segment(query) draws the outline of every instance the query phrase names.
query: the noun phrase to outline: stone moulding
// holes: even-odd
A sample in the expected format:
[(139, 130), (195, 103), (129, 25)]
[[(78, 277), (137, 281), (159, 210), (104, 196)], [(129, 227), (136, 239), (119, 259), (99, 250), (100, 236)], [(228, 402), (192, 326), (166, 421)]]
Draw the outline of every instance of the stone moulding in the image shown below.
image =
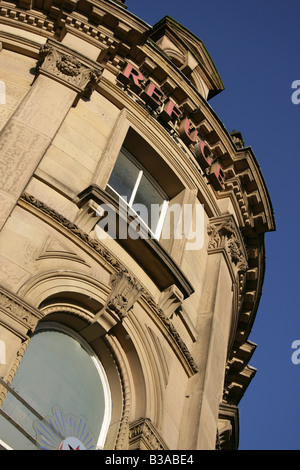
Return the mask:
[[(28, 304), (19, 298), (14, 294), (8, 291), (2, 287), (0, 287), (0, 307), (1, 317), (0, 324), (6, 324), (5, 315), (21, 326), (23, 331), (33, 331), (37, 323), (43, 316), (38, 310), (32, 307)], [(21, 332), (20, 334), (22, 339), (24, 340), (28, 338), (27, 334), (22, 338)]]
[(146, 418), (141, 418), (129, 424), (129, 443), (130, 449), (139, 450), (169, 450), (166, 444), (153, 424), (150, 419)]
[[(29, 342), (29, 339), (38, 322), (42, 317), (41, 313), (18, 297), (4, 288), (0, 286), (0, 325), (1, 325), (21, 339), (20, 346), (16, 353), (15, 359), (9, 368), (4, 378), (7, 385), (11, 384)], [(0, 407), (1, 407), (7, 393), (7, 389), (0, 385)]]
[[(134, 278), (133, 274), (129, 273), (125, 266), (105, 247), (97, 240), (92, 238), (72, 222), (60, 214), (56, 211), (27, 193), (23, 193), (19, 201), (19, 205), (27, 210), (33, 208), (62, 227), (69, 232), (69, 234), (78, 239), (88, 247), (94, 251), (97, 255), (104, 259), (106, 263), (110, 266), (112, 273), (127, 272), (130, 277)], [(176, 351), (181, 363), (188, 374), (193, 375), (199, 371), (192, 355), (176, 330), (172, 323), (158, 306), (146, 288), (142, 286), (141, 297), (145, 302), (148, 307), (154, 314), (159, 327), (163, 333), (167, 340)]]
[(104, 335), (104, 341), (106, 345), (111, 353), (117, 368), (118, 373), (121, 386), (123, 399), (122, 414), (120, 421), (118, 432), (116, 437), (115, 450), (125, 450), (127, 447), (127, 441), (129, 422), (130, 407), (131, 401), (130, 381), (128, 376), (128, 372), (124, 361), (116, 338), (112, 337), (109, 335)]
[(8, 373), (5, 378), (4, 383), (5, 381), (5, 385), (1, 384), (0, 387), (0, 409), (8, 392), (8, 387), (11, 385), (16, 372), (24, 355), (26, 350), (29, 343), (29, 339), (26, 339), (28, 340), (22, 342), (20, 347), (17, 352), (15, 359)]

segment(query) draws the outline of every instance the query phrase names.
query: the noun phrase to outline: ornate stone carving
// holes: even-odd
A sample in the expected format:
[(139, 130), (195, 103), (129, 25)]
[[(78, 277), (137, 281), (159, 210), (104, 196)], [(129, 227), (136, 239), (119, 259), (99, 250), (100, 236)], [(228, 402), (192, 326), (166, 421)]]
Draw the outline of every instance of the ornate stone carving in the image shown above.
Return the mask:
[(129, 444), (131, 449), (140, 450), (168, 450), (167, 446), (158, 432), (152, 423), (150, 419), (146, 418), (141, 418), (136, 421), (130, 424), (129, 429)]
[(127, 315), (129, 311), (133, 306), (136, 301), (141, 296), (142, 292), (142, 286), (136, 281), (134, 277), (127, 272), (123, 270), (113, 275), (112, 274), (111, 279), (112, 290), (107, 303), (107, 307), (111, 310), (117, 313), (121, 320)]
[(245, 272), (248, 267), (246, 249), (240, 232), (234, 220), (234, 218), (230, 213), (223, 216), (210, 219), (210, 223), (207, 228), (208, 234), (210, 238), (208, 245), (208, 252), (213, 252), (225, 249), (232, 263), (238, 272)]
[(8, 316), (19, 324), (21, 324), (25, 329), (30, 330), (34, 329), (38, 321), (42, 316), (39, 312), (29, 305), (27, 306), (24, 301), (22, 301), (13, 294), (7, 291), (2, 287), (0, 289), (0, 309), (2, 322), (5, 326), (5, 318), (3, 314)]
[(61, 44), (57, 44), (53, 41), (49, 40), (46, 44), (41, 47), (40, 52), (40, 56), (39, 73), (50, 77), (58, 81), (71, 88), (80, 95), (89, 98), (95, 86), (99, 83), (103, 68), (95, 66), (92, 62), (86, 59), (82, 59), (70, 54), (68, 50), (64, 50)]
[(57, 62), (57, 69), (65, 75), (71, 77), (75, 77), (79, 75), (82, 67), (80, 61), (73, 57), (68, 55), (62, 55), (58, 61)]

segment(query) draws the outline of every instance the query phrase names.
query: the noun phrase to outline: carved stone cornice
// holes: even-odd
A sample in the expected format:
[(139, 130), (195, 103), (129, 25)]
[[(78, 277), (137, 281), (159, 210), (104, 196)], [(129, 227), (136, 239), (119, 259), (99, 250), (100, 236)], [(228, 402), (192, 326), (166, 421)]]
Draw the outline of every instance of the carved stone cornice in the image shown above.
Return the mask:
[(153, 424), (150, 419), (146, 418), (141, 418), (130, 424), (129, 429), (129, 445), (131, 450), (169, 450), (166, 444)]
[(256, 348), (255, 344), (249, 341), (247, 341), (239, 346), (235, 344), (226, 365), (224, 385), (223, 395), (223, 399), (225, 403), (237, 406), (242, 398), (245, 392), (256, 373), (256, 369), (248, 365), (249, 362)]
[(83, 96), (89, 98), (95, 86), (99, 83), (103, 68), (84, 58), (58, 43), (52, 40), (48, 40), (47, 43), (40, 48), (39, 74), (47, 76), (59, 82), (75, 91), (79, 96)]

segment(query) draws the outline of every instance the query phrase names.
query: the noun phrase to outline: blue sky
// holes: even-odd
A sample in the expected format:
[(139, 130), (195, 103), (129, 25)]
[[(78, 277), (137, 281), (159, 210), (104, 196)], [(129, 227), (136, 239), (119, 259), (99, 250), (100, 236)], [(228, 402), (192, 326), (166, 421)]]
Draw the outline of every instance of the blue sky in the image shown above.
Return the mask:
[(300, 78), (299, 20), (300, 16), (300, 0), (245, 0), (212, 0), (204, 2), (197, 0), (153, 0), (149, 3), (138, 0), (126, 0), (127, 9), (152, 26), (167, 14), (190, 30), (204, 42), (224, 82), (225, 90), (209, 102), (230, 133), (234, 129), (241, 131), (246, 145), (251, 146), (261, 167), (271, 198), (275, 214), (277, 231), (266, 235), (266, 271), (262, 297), (255, 323), (249, 338), (258, 346), (249, 364), (258, 370), (240, 404), (240, 450), (266, 449), (300, 450), (300, 364), (292, 363), (292, 342), (300, 339), (300, 320), (298, 300), (299, 278), (299, 173), (298, 166), (300, 135), (300, 105), (292, 104), (292, 83)]

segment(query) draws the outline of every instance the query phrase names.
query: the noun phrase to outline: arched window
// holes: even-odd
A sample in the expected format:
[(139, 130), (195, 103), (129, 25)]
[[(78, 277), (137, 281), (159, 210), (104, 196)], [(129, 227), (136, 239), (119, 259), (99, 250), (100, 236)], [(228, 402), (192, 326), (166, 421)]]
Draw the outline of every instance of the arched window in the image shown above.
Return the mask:
[(58, 324), (47, 322), (38, 327), (29, 344), (12, 384), (13, 391), (9, 392), (0, 411), (0, 425), (1, 433), (0, 438), (11, 448), (17, 450), (35, 449), (42, 448), (51, 450), (60, 449), (83, 449), (90, 450), (98, 448), (103, 448), (111, 416), (111, 400), (108, 382), (103, 367), (87, 343), (83, 341), (81, 337), (71, 330)]

